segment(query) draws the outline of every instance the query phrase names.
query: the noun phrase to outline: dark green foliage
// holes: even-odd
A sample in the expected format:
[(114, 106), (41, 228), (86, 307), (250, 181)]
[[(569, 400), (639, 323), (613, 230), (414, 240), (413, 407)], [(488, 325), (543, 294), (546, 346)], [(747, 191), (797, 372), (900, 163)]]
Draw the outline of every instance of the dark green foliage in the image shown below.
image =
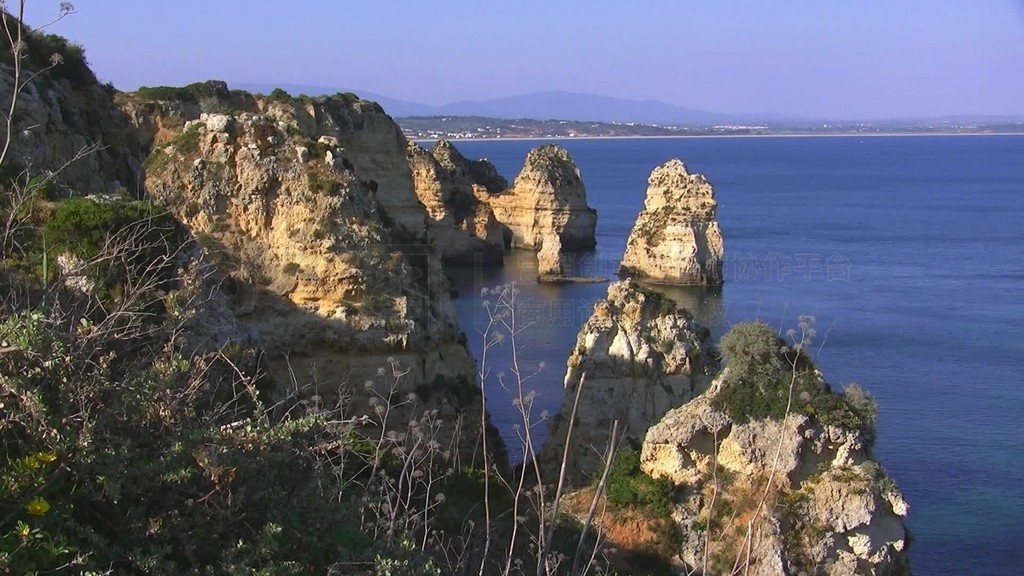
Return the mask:
[(190, 92), (187, 88), (182, 87), (160, 86), (151, 87), (147, 86), (140, 86), (136, 92), (136, 95), (147, 100), (162, 101), (169, 101), (196, 102), (195, 95)]
[(720, 348), (728, 370), (721, 391), (711, 400), (714, 407), (727, 413), (735, 422), (742, 423), (752, 419), (782, 419), (790, 402), (790, 388), (792, 384), (792, 412), (817, 419), (820, 423), (861, 430), (871, 440), (874, 434), (875, 413), (874, 402), (858, 385), (853, 394), (842, 396), (833, 393), (829, 385), (821, 380), (814, 363), (806, 353), (796, 347), (787, 345), (766, 323), (756, 322), (736, 324), (721, 340)]
[[(50, 78), (67, 80), (75, 89), (97, 84), (97, 79), (89, 67), (83, 47), (60, 36), (32, 30), (28, 26), (24, 26), (25, 56), (23, 63), (25, 69), (32, 72), (37, 72), (49, 67), (47, 74)], [(13, 57), (10, 40), (6, 33), (0, 33), (0, 62), (9, 65), (13, 65)], [(17, 23), (16, 18), (10, 17), (12, 33)]]
[(170, 165), (171, 157), (161, 148), (155, 148), (146, 158), (144, 164), (145, 170), (149, 173), (160, 173)]
[[(184, 241), (185, 235), (179, 224), (170, 216), (144, 202), (128, 201), (99, 202), (86, 198), (73, 198), (58, 203), (52, 217), (46, 222), (42, 233), (48, 256), (51, 260), (59, 254), (70, 253), (87, 262), (94, 261), (89, 267), (88, 273), (97, 284), (97, 295), (104, 297), (130, 278), (144, 275), (159, 284), (169, 281), (173, 270), (173, 256)], [(110, 257), (96, 259), (103, 251)]]
[(616, 454), (607, 481), (607, 497), (612, 504), (622, 507), (642, 508), (651, 512), (658, 516), (668, 516), (671, 512), (675, 487), (668, 479), (662, 478), (656, 479), (644, 474), (640, 468), (639, 452), (632, 449), (623, 449)]
[(286, 102), (291, 101), (291, 95), (286, 91), (280, 88), (274, 88), (269, 95), (270, 99), (277, 101)]

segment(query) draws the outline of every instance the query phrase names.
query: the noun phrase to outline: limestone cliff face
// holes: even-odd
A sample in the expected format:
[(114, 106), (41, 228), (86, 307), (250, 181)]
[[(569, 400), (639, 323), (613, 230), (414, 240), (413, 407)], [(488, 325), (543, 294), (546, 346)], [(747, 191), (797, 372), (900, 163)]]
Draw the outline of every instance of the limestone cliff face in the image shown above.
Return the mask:
[[(667, 413), (646, 435), (641, 454), (641, 468), (651, 476), (668, 478), (681, 487), (684, 497), (673, 515), (682, 525), (684, 537), (682, 557), (688, 565), (702, 568), (708, 529), (713, 543), (708, 551), (712, 561), (731, 566), (744, 543), (748, 519), (753, 518), (750, 573), (761, 576), (811, 573), (833, 576), (907, 574), (906, 548), (910, 540), (904, 521), (909, 508), (897, 488), (873, 460), (862, 432), (837, 426), (825, 426), (802, 415), (791, 415), (785, 420), (755, 420), (740, 424), (712, 407), (710, 399), (721, 384), (717, 379), (707, 394)], [(770, 490), (765, 491), (773, 466), (776, 470)], [(765, 505), (758, 509), (757, 504), (766, 493)]]
[[(447, 285), (436, 253), (425, 244), (408, 241), (416, 210), (424, 210), (414, 196), (403, 147), (396, 159), (390, 129), (375, 104), (329, 99), (314, 102), (258, 102), (264, 113), (204, 114), (151, 153), (146, 163), (146, 186), (151, 196), (189, 226), (225, 275), (224, 286), (231, 295), (233, 311), (270, 356), (270, 371), (278, 383), (325, 395), (352, 395), (353, 414), (368, 408), (371, 396), (392, 397), (400, 404), (414, 391), (422, 398), (406, 407), (435, 408), (452, 423), (460, 411), (475, 409), (471, 400), (461, 404), (459, 398), (473, 398), (474, 364), (451, 312)], [(386, 166), (405, 165), (405, 173), (385, 177)], [(392, 367), (408, 371), (393, 390)], [(476, 439), (471, 431), (464, 433), (464, 447)], [(407, 417), (407, 410), (394, 410), (394, 418)], [(365, 176), (361, 166), (380, 181)], [(407, 176), (407, 189), (398, 189)]]
[(414, 191), (411, 168), (406, 158), (407, 142), (400, 128), (377, 103), (343, 95), (327, 98), (295, 100), (285, 102), (262, 98), (259, 103), (262, 111), (287, 126), (294, 126), (303, 134), (339, 151), (374, 193), (385, 220), (400, 224), (414, 237), (424, 237), (426, 230), (426, 212)]
[(449, 141), (439, 140), (429, 152), (414, 143), (409, 144), (407, 151), (415, 192), (426, 209), (428, 217), (428, 237), (447, 264), (468, 265), (479, 263), (486, 265), (501, 265), (504, 253), (504, 237), (508, 230), (496, 220), (490, 207), (479, 199), (507, 188), (507, 183), (497, 172), (493, 165), (485, 160), (471, 161), (462, 156)]
[[(4, 162), (6, 170), (13, 176), (26, 169), (36, 176), (48, 172), (56, 173), (55, 182), (61, 189), (59, 195), (80, 194), (105, 194), (123, 192), (133, 195), (140, 193), (141, 175), (141, 151), (140, 144), (130, 121), (114, 103), (112, 90), (100, 85), (87, 69), (79, 77), (62, 75), (57, 67), (26, 83), (18, 98), (11, 147)], [(14, 70), (6, 64), (0, 64), (0, 101), (9, 106), (14, 84)], [(20, 80), (23, 84), (33, 70), (26, 70)]]
[(553, 419), (549, 437), (541, 453), (548, 474), (556, 473), (565, 446), (572, 407), (581, 376), (586, 375), (572, 432), (569, 467), (572, 483), (578, 485), (601, 473), (601, 454), (605, 449), (613, 420), (618, 420), (628, 442), (638, 447), (649, 427), (669, 411), (689, 400), (707, 386), (718, 366), (711, 353), (710, 331), (693, 321), (685, 311), (677, 309), (674, 302), (630, 280), (609, 285), (607, 298), (596, 303), (592, 315), (580, 330), (575, 347), (569, 359), (564, 384), (565, 395), (561, 412)]
[(565, 251), (589, 250), (595, 247), (596, 211), (588, 206), (585, 188), (578, 169), (567, 151), (555, 145), (544, 145), (530, 151), (522, 169), (511, 187), (502, 193), (488, 196), (487, 201), (499, 222), (507, 226), (511, 232), (511, 247), (540, 250), (546, 237), (557, 235)]
[(718, 285), (723, 283), (723, 238), (716, 219), (716, 203), (712, 186), (702, 175), (689, 173), (681, 160), (674, 159), (655, 169), (649, 177), (645, 206), (630, 234), (619, 274), (645, 278), (656, 283), (692, 285)]

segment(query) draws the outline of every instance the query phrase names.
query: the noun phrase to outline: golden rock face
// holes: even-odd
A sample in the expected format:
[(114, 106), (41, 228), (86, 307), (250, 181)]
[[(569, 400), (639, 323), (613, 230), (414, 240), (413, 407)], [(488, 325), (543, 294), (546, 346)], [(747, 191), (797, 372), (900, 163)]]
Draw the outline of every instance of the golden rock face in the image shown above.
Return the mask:
[(716, 218), (716, 204), (713, 188), (703, 175), (690, 174), (680, 160), (674, 159), (655, 169), (650, 175), (644, 209), (640, 214), (630, 234), (619, 274), (644, 278), (655, 283), (687, 285), (720, 285), (723, 281), (724, 242)]
[[(370, 400), (386, 391), (401, 399), (429, 388), (475, 390), (475, 365), (450, 310), (448, 291), (437, 250), (426, 242), (428, 211), (416, 196), (406, 143), (396, 125), (374, 103), (329, 98), (286, 102), (258, 100), (256, 111), (227, 114), (205, 114), (184, 122), (179, 131), (154, 149), (145, 184), (151, 196), (189, 226), (230, 287), (231, 309), (248, 332), (253, 333), (270, 360), (267, 369), (280, 386), (305, 388), (321, 396), (346, 395), (353, 414), (372, 411)], [(459, 405), (442, 392), (406, 403), (390, 415), (395, 422), (408, 421), (412, 413), (434, 409), (454, 423), (459, 414), (479, 412), (479, 406)], [(463, 441), (469, 447), (476, 437), (467, 427)]]
[(587, 203), (586, 191), (579, 171), (568, 152), (558, 146), (544, 145), (530, 151), (519, 174), (510, 188), (502, 193), (490, 195), (487, 200), (497, 220), (510, 229), (512, 247), (540, 250), (546, 238), (557, 235), (565, 251), (588, 250), (594, 248), (597, 213)]

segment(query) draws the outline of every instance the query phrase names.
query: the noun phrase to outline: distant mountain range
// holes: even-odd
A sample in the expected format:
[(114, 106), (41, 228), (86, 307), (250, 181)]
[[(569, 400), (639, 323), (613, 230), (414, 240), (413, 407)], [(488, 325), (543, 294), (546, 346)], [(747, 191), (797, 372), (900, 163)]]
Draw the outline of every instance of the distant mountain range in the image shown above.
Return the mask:
[[(275, 88), (281, 88), (293, 95), (317, 96), (342, 92), (352, 92), (365, 99), (378, 102), (391, 117), (470, 116), (504, 119), (561, 120), (693, 127), (762, 125), (774, 128), (783, 127), (817, 127), (834, 121), (772, 113), (725, 114), (677, 106), (657, 100), (632, 100), (589, 94), (557, 91), (543, 92), (477, 101), (465, 100), (437, 106), (399, 99), (365, 91), (300, 84), (277, 84), (239, 83), (231, 87), (267, 94)], [(936, 118), (896, 118), (871, 120), (872, 124), (887, 126), (910, 126), (941, 123), (986, 125), (1024, 122), (1024, 115), (965, 115)], [(842, 123), (849, 125), (856, 122), (847, 120)]]
[(474, 116), (507, 119), (561, 120), (677, 125), (706, 125), (766, 122), (797, 122), (801, 119), (775, 114), (752, 114), (738, 115), (718, 113), (672, 105), (658, 100), (632, 100), (582, 93), (552, 91), (475, 101), (465, 100), (437, 106), (391, 98), (384, 95), (364, 91), (295, 84), (238, 84), (234, 87), (254, 92), (268, 93), (275, 88), (280, 88), (294, 95), (303, 94), (314, 96), (344, 92), (352, 92), (365, 99), (377, 101), (392, 117), (434, 116)]

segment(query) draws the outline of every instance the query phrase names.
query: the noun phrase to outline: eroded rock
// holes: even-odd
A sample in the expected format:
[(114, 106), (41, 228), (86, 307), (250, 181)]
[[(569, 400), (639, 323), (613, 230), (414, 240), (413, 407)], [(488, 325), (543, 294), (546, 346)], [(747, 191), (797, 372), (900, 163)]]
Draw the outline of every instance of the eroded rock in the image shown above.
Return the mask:
[(645, 205), (630, 234), (620, 270), (620, 275), (644, 278), (656, 283), (688, 285), (720, 285), (723, 281), (723, 238), (716, 219), (716, 203), (712, 186), (703, 175), (689, 173), (682, 161), (674, 159), (655, 169), (649, 177)]
[(507, 184), (490, 163), (484, 160), (471, 161), (462, 156), (451, 143), (441, 139), (429, 152), (414, 143), (409, 144), (407, 151), (415, 192), (428, 213), (428, 237), (446, 263), (461, 265), (500, 265), (503, 259), (506, 228), (496, 220), (490, 207), (479, 199), (504, 188)]
[[(710, 556), (732, 560), (745, 545), (751, 550), (750, 573), (768, 575), (810, 573), (834, 575), (906, 575), (909, 538), (904, 519), (908, 510), (903, 496), (871, 457), (861, 431), (821, 424), (803, 415), (792, 414), (783, 421), (767, 419), (737, 423), (712, 406), (711, 399), (724, 381), (720, 375), (705, 394), (669, 412), (647, 432), (641, 455), (641, 469), (651, 476), (667, 478), (680, 487), (683, 495), (673, 516), (683, 525), (682, 559), (690, 566), (702, 566), (708, 541), (715, 543), (707, 551)], [(753, 528), (751, 543), (744, 544), (748, 526)]]
[(579, 171), (568, 152), (560, 147), (548, 144), (529, 151), (522, 169), (511, 187), (506, 191), (485, 197), (498, 221), (507, 226), (511, 233), (511, 247), (539, 250), (542, 246), (545, 238), (555, 235), (559, 237), (563, 250), (570, 251), (589, 250), (595, 248), (596, 211), (588, 206), (585, 188)]
[(628, 442), (638, 447), (649, 427), (672, 409), (686, 402), (706, 387), (717, 368), (717, 362), (712, 358), (710, 336), (707, 329), (695, 323), (687, 312), (677, 308), (674, 302), (632, 281), (623, 281), (609, 285), (607, 298), (596, 303), (592, 315), (580, 330), (574, 350), (567, 363), (562, 411), (554, 418), (542, 455), (547, 470), (556, 474), (564, 450), (573, 403), (581, 377), (586, 376), (572, 433), (569, 466), (572, 484), (584, 483), (601, 470), (601, 460), (613, 421), (618, 420)]

